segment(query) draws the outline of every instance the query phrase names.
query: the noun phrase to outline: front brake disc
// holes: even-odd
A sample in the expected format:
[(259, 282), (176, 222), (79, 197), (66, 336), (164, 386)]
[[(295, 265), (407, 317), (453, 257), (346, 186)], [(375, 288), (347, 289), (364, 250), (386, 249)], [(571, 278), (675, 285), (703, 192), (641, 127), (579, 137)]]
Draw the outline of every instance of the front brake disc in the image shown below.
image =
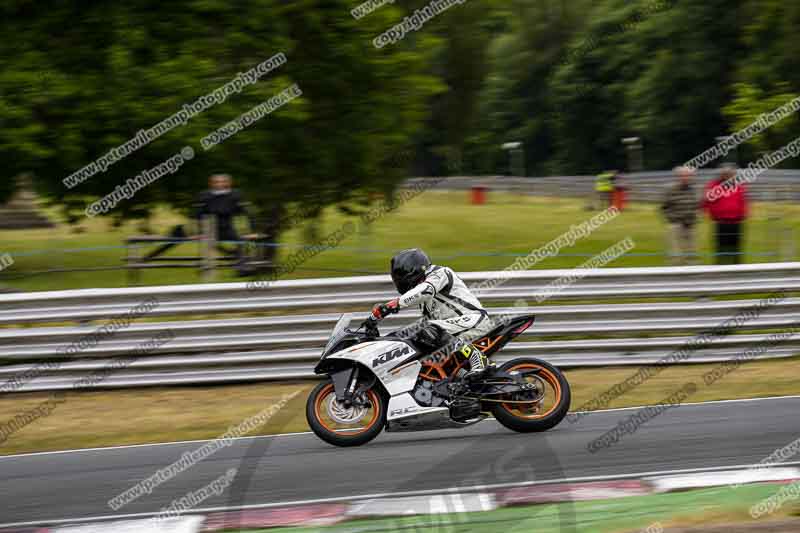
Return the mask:
[(336, 399), (332, 394), (328, 401), (327, 410), (332, 419), (338, 423), (343, 424), (352, 424), (358, 422), (363, 419), (366, 415), (368, 407), (362, 406), (357, 406), (351, 403), (349, 406), (345, 406)]

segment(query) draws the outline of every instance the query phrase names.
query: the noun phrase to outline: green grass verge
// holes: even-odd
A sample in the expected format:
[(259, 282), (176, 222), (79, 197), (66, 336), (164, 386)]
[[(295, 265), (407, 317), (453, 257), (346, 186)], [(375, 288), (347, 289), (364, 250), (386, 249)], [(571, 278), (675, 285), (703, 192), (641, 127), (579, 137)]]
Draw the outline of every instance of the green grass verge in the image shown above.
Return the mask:
[[(65, 401), (47, 416), (37, 419), (0, 442), (0, 455), (53, 450), (215, 438), (247, 418), (276, 403), (285, 395), (295, 391), (301, 391), (286, 407), (252, 434), (273, 434), (308, 430), (304, 410), (307, 394), (315, 383), (310, 381), (295, 383), (129, 389), (87, 392), (67, 392)], [(615, 399), (608, 407), (634, 406), (657, 403), (691, 380), (698, 384), (697, 392), (687, 402), (800, 394), (800, 357), (788, 359), (750, 362), (709, 386), (703, 386), (702, 375), (717, 366), (713, 364), (678, 365), (667, 368), (627, 394)], [(636, 372), (638, 367), (572, 369), (565, 372), (573, 388), (573, 410)], [(49, 396), (44, 393), (26, 393), (0, 396), (0, 425), (43, 403)]]
[[(306, 533), (383, 532), (408, 531), (435, 531), (451, 533), (493, 533), (499, 531), (507, 533), (559, 533), (573, 530), (569, 525), (574, 524), (574, 530), (579, 533), (609, 533), (638, 532), (657, 523), (663, 527), (723, 523), (757, 523), (748, 514), (749, 507), (775, 493), (781, 486), (773, 484), (753, 484), (734, 489), (727, 487), (712, 488), (675, 493), (638, 496), (614, 499), (504, 508), (489, 512), (439, 515), (352, 521), (334, 526), (306, 528), (281, 528), (265, 530), (247, 530), (247, 533)], [(793, 508), (789, 506), (778, 511), (769, 517), (759, 519), (758, 523), (775, 520), (784, 520)], [(800, 519), (796, 519), (796, 530), (800, 530)]]
[[(288, 277), (319, 277), (361, 272), (385, 273), (392, 252), (404, 248), (421, 246), (428, 251), (434, 261), (447, 264), (460, 271), (501, 269), (511, 264), (517, 256), (524, 255), (568, 230), (570, 226), (589, 219), (594, 213), (584, 210), (584, 200), (492, 193), (488, 204), (481, 206), (469, 205), (467, 192), (445, 192), (429, 191), (377, 220), (367, 232), (360, 232), (343, 241), (339, 247), (321, 253), (304, 264)], [(126, 237), (140, 232), (132, 222), (114, 229), (107, 219), (97, 218), (81, 223), (85, 233), (76, 234), (63, 224), (53, 229), (14, 231), (0, 231), (0, 253), (9, 252), (16, 263), (0, 275), (0, 282), (21, 290), (37, 290), (125, 286), (125, 271), (65, 272), (25, 275), (40, 270), (122, 266), (125, 254), (122, 245)], [(636, 245), (630, 255), (619, 259), (609, 266), (659, 266), (665, 264), (666, 227), (655, 204), (634, 204), (617, 218), (553, 257), (539, 263), (534, 268), (565, 268), (574, 267), (624, 238), (631, 237)], [(797, 250), (800, 239), (800, 207), (786, 204), (757, 203), (746, 227), (744, 248), (750, 262), (774, 261), (782, 247)], [(198, 272), (192, 269), (160, 269), (141, 273), (145, 285), (195, 283), (201, 281)], [(350, 220), (333, 208), (324, 213), (319, 234), (325, 236)], [(173, 212), (162, 209), (154, 218), (153, 229), (165, 233), (172, 225), (186, 221)], [(698, 231), (699, 253), (710, 254), (710, 224), (704, 220)], [(297, 245), (303, 241), (304, 227), (286, 232), (281, 238), (284, 245)], [(185, 244), (173, 250), (170, 255), (195, 255), (199, 245)], [(231, 271), (219, 271), (217, 281), (238, 280)], [(795, 241), (793, 249), (786, 241), (785, 228), (794, 228)], [(287, 247), (280, 250), (283, 258), (298, 248)], [(80, 252), (65, 250), (91, 248)]]

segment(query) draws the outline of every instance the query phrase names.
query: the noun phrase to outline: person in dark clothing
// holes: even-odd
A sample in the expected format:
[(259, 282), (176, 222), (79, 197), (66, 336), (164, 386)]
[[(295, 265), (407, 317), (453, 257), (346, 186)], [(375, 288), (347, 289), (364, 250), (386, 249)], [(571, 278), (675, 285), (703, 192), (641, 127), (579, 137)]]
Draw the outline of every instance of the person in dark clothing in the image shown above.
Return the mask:
[(216, 216), (216, 237), (218, 241), (238, 241), (239, 237), (234, 226), (234, 216), (245, 215), (249, 219), (251, 228), (255, 226), (254, 222), (248, 213), (239, 191), (231, 188), (232, 180), (229, 175), (219, 174), (209, 177), (209, 189), (200, 194), (196, 203), (194, 217), (200, 225), (204, 216)]
[[(205, 238), (202, 234), (203, 228), (203, 218), (210, 216), (215, 217), (216, 241), (239, 241), (240, 237), (236, 231), (234, 223), (235, 217), (241, 215), (247, 216), (252, 229), (256, 226), (252, 216), (248, 213), (240, 192), (232, 188), (232, 179), (230, 175), (224, 174), (214, 174), (209, 179), (209, 189), (199, 195), (194, 205), (193, 218), (197, 221), (200, 235), (194, 239)], [(237, 258), (237, 268), (242, 275), (248, 274), (244, 269), (245, 254), (244, 245), (238, 242), (232, 250), (218, 243), (217, 247), (223, 254), (234, 254)], [(179, 242), (164, 244), (146, 256), (148, 260), (153, 259), (179, 243)], [(183, 239), (188, 238), (183, 226), (175, 226), (168, 237), (175, 239)], [(243, 239), (253, 239), (257, 235), (247, 234)]]
[[(230, 175), (224, 174), (214, 174), (209, 179), (209, 189), (200, 194), (195, 205), (194, 217), (197, 221), (202, 233), (203, 230), (203, 218), (210, 216), (215, 217), (216, 223), (216, 239), (218, 243), (224, 241), (241, 241), (234, 224), (235, 217), (241, 215), (247, 216), (251, 227), (255, 228), (255, 221), (247, 211), (246, 206), (239, 191), (232, 188), (232, 179)], [(240, 274), (246, 275), (248, 273), (243, 271), (243, 265), (245, 258), (244, 244), (237, 243), (232, 251), (219, 243), (216, 247), (223, 253), (236, 255), (237, 261), (237, 268)], [(248, 234), (243, 238), (248, 239), (256, 238), (254, 234)]]

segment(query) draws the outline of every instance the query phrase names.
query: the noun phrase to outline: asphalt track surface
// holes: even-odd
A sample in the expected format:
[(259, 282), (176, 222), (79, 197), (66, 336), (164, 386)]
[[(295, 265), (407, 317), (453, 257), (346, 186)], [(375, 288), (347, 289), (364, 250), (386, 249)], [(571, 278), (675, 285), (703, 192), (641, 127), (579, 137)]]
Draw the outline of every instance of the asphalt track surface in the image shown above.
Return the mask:
[(586, 445), (637, 411), (617, 410), (589, 414), (576, 423), (565, 422), (543, 434), (516, 434), (489, 420), (466, 429), (412, 433), (383, 434), (370, 444), (359, 448), (341, 449), (326, 445), (310, 433), (240, 439), (115, 512), (107, 504), (108, 500), (189, 452), (197, 450), (204, 442), (178, 443), (0, 457), (0, 524), (158, 512), (175, 500), (210, 483), (231, 468), (240, 469), (235, 482), (224, 494), (207, 499), (199, 509), (266, 504), (432, 489), (551, 480), (592, 476), (611, 476), (673, 470), (755, 464), (773, 452), (800, 437), (800, 397), (688, 404), (664, 412), (610, 447), (590, 454)]

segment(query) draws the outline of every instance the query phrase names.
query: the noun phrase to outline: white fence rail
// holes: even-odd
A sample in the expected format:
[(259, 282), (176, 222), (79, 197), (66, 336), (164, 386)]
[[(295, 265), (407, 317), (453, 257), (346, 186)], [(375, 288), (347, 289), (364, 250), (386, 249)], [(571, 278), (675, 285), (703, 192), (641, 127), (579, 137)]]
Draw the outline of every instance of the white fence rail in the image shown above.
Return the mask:
[[(94, 386), (111, 387), (297, 379), (313, 377), (311, 370), (338, 315), (332, 311), (361, 309), (365, 315), (372, 303), (389, 299), (394, 293), (389, 276), (356, 277), (278, 281), (266, 288), (254, 289), (243, 283), (82, 290), (0, 295), (0, 357), (0, 384), (17, 377), (13, 392), (68, 389), (88, 374), (106, 369), (160, 332), (171, 330), (175, 338), (109, 373)], [(494, 288), (477, 291), (483, 302), (492, 306), (491, 313), (536, 313), (538, 323), (500, 353), (497, 360), (523, 355), (541, 356), (563, 367), (652, 363), (684, 345), (693, 335), (711, 330), (742, 311), (757, 305), (766, 294), (783, 291), (786, 296), (741, 325), (734, 334), (723, 336), (691, 355), (687, 362), (725, 361), (749, 347), (763, 343), (768, 334), (800, 325), (800, 290), (800, 262), (749, 265), (608, 269), (585, 271), (582, 279), (542, 305), (535, 305), (534, 296), (552, 281), (576, 270), (539, 270), (509, 273), (487, 272), (466, 273), (462, 276), (471, 286), (503, 276), (509, 278)], [(144, 318), (86, 345), (68, 360), (58, 355), (115, 316), (122, 315), (149, 298), (159, 302)], [(800, 353), (800, 339), (786, 335), (758, 357), (785, 357)], [(388, 319), (384, 326), (388, 331), (419, 317), (410, 312)], [(508, 307), (508, 303), (527, 300), (529, 307)], [(270, 316), (240, 317), (268, 312)], [(710, 299), (721, 296), (738, 299)], [(241, 316), (224, 318), (225, 313)]]

